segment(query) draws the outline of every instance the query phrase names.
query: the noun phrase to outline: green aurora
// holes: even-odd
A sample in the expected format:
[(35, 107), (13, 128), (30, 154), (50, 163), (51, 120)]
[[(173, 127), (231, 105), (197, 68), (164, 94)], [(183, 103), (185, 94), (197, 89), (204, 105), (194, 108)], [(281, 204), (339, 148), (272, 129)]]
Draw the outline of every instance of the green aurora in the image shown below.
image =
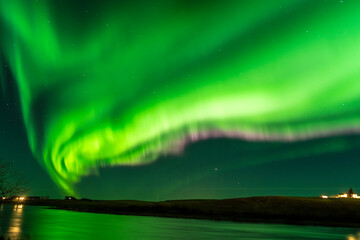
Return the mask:
[[(240, 138), (251, 141), (296, 141), (331, 136), (360, 133), (360, 117), (360, 3), (356, 1), (341, 1), (259, 0), (215, 2), (211, 4), (191, 1), (144, 1), (135, 2), (89, 1), (85, 11), (82, 1), (0, 0), (1, 55), (17, 82), (29, 143), (33, 153), (57, 183), (68, 192), (74, 194), (73, 186), (84, 176), (96, 173), (99, 167), (149, 164), (163, 154), (180, 152), (186, 143), (213, 137)], [(322, 152), (341, 151), (350, 147), (344, 143), (334, 147), (322, 148)], [(320, 151), (315, 146), (307, 151)]]

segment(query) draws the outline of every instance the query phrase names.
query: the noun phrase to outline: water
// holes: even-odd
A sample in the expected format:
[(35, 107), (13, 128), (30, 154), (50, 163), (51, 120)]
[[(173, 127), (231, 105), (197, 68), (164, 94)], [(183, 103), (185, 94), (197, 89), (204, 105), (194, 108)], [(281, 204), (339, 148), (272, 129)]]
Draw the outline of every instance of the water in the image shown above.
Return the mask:
[(84, 213), (50, 209), (45, 209), (41, 207), (17, 205), (13, 206), (9, 205), (0, 205), (0, 235), (13, 239), (51, 240), (62, 239), (98, 239), (155, 240), (173, 240), (184, 239), (188, 240), (197, 239), (210, 239), (223, 240), (234, 239), (250, 240), (265, 239), (269, 240), (276, 239), (292, 239), (297, 240), (320, 239), (328, 240), (335, 239), (360, 240), (360, 229), (346, 228), (339, 228), (307, 226), (295, 226), (275, 224), (258, 224), (238, 223), (219, 221), (165, 218), (134, 216), (125, 216), (105, 214)]

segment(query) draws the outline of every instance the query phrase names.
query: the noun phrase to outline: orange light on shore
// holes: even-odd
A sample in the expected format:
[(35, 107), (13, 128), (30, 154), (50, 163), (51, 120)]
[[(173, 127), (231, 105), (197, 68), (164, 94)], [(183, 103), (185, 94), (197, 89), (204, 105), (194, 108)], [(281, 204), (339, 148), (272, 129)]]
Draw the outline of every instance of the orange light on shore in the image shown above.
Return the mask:
[(15, 201), (22, 201), (26, 199), (25, 197), (17, 197), (16, 196)]
[(321, 198), (326, 199), (329, 197), (325, 195), (322, 195)]
[(352, 194), (351, 196), (352, 198), (356, 198), (356, 199), (360, 198), (357, 194)]

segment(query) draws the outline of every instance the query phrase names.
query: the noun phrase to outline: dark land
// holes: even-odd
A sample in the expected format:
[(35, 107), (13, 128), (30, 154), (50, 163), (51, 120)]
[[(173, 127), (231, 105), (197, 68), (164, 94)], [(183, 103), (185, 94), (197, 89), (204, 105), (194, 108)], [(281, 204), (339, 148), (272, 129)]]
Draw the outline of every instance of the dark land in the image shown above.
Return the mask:
[[(250, 197), (248, 198), (243, 198), (216, 200), (178, 200), (155, 202), (127, 200), (107, 201), (109, 200), (91, 200), (87, 199), (79, 200), (28, 200), (20, 202), (25, 205), (45, 206), (50, 208), (85, 212), (128, 215), (152, 216), (163, 217), (203, 219), (234, 221), (239, 222), (274, 223), (304, 225), (315, 225), (345, 227), (360, 227), (360, 200), (356, 199), (328, 199), (301, 197)], [(15, 204), (19, 203), (8, 201), (4, 201), (4, 203)]]

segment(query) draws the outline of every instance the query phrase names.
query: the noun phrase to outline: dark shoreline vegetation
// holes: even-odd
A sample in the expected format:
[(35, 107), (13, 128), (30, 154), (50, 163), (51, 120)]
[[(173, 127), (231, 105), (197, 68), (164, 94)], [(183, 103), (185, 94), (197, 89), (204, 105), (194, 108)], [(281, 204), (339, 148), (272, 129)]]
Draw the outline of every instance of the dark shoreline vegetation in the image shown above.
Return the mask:
[(128, 200), (41, 200), (33, 201), (29, 200), (21, 202), (3, 201), (3, 203), (12, 204), (20, 204), (38, 206), (46, 206), (49, 208), (84, 212), (127, 215), (152, 216), (161, 217), (184, 218), (222, 220), (240, 222), (265, 223), (274, 223), (304, 225), (314, 225), (344, 227), (360, 227), (360, 200), (354, 199), (327, 199), (304, 197), (273, 197), (256, 197), (216, 200), (209, 199), (199, 200), (176, 200), (155, 202)]

